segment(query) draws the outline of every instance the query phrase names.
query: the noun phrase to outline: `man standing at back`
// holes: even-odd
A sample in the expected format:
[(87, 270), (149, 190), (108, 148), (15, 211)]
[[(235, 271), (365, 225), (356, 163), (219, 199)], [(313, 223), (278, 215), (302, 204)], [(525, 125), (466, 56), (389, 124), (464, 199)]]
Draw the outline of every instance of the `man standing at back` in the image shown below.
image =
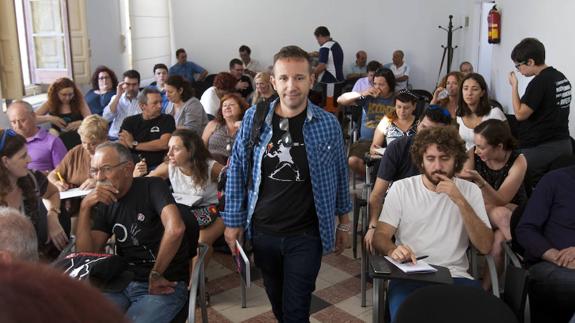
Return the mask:
[(338, 42), (335, 41), (331, 38), (329, 30), (324, 26), (320, 26), (315, 29), (314, 34), (319, 45), (321, 46), (319, 52), (319, 63), (314, 70), (314, 74), (318, 82), (322, 84), (323, 89), (324, 105), (327, 111), (334, 112), (337, 106), (336, 103), (337, 98), (341, 92), (341, 88), (345, 80), (344, 76), (343, 67), (344, 54), (342, 49)]
[(186, 60), (188, 59), (185, 49), (181, 48), (176, 51), (177, 63), (170, 67), (169, 71), (169, 75), (179, 75), (183, 77), (187, 80), (193, 85), (196, 81), (203, 81), (206, 77), (208, 75), (208, 71), (201, 66), (191, 61)]
[[(308, 54), (297, 46), (288, 46), (281, 49), (274, 57), (274, 70), (272, 82), (280, 97), (263, 110), (252, 108), (246, 112), (232, 152), (226, 187), (226, 208), (222, 215), (226, 225), (225, 238), (231, 250), (235, 253), (235, 241), (244, 237), (252, 241), (255, 263), (262, 271), (265, 287), (276, 319), (281, 322), (309, 322), (311, 296), (321, 264), (322, 253), (336, 252), (341, 253), (348, 239), (349, 221), (347, 214), (351, 209), (346, 161), (341, 130), (336, 118), (306, 99), (314, 82)], [(251, 150), (249, 144), (255, 122), (258, 136)], [(336, 217), (339, 222), (336, 230)]]

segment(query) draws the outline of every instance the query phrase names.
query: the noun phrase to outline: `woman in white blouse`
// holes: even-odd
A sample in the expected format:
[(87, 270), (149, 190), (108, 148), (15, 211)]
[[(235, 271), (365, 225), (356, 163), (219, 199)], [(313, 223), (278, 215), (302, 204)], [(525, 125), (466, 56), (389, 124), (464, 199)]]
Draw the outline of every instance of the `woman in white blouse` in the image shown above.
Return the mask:
[(489, 103), (487, 84), (482, 76), (476, 73), (470, 73), (463, 79), (459, 88), (459, 96), (458, 103), (459, 109), (457, 115), (457, 122), (459, 125), (459, 134), (465, 142), (467, 151), (474, 146), (474, 134), (473, 129), (482, 122), (489, 119), (496, 119), (506, 121), (504, 113), (500, 109), (491, 107)]
[(173, 190), (173, 194), (177, 203), (189, 207), (189, 211), (181, 215), (184, 217), (195, 216), (200, 228), (199, 241), (208, 245), (209, 249), (205, 259), (206, 266), (213, 251), (212, 244), (224, 233), (224, 224), (217, 210), (218, 206), (217, 185), (218, 178), (223, 166), (214, 161), (199, 135), (188, 129), (178, 129), (173, 132), (168, 144), (169, 148), (167, 156), (167, 161), (161, 164), (148, 175), (169, 179)]

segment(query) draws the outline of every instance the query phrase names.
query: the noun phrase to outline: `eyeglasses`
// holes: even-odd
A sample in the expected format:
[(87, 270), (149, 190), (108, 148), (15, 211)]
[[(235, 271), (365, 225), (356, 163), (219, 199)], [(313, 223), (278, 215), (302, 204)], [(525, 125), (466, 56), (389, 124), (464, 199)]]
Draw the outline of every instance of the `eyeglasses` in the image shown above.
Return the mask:
[(288, 147), (292, 147), (293, 141), (291, 135), (289, 131), (289, 119), (285, 118), (284, 118), (280, 120), (279, 126), (280, 130), (285, 131), (280, 140), (280, 142), (283, 142), (284, 146)]
[(452, 118), (450, 112), (446, 109), (445, 109), (438, 105), (429, 105), (427, 109), (432, 111), (435, 110), (439, 110), (444, 116)]
[(109, 165), (103, 166), (99, 168), (91, 168), (89, 169), (89, 173), (91, 177), (97, 177), (97, 175), (101, 172), (105, 175), (103, 176), (108, 176), (113, 169), (118, 167), (128, 162), (126, 161), (124, 161), (112, 166)]
[(8, 136), (13, 137), (17, 135), (17, 133), (12, 129), (5, 129), (3, 132), (2, 137), (0, 140), (0, 152), (4, 149), (5, 145), (6, 139)]
[(98, 77), (98, 80), (106, 80), (111, 78), (109, 76), (105, 76), (103, 77)]
[(515, 64), (515, 68), (518, 70), (521, 65), (525, 65), (528, 63), (525, 61), (521, 61), (523, 62), (519, 62)]

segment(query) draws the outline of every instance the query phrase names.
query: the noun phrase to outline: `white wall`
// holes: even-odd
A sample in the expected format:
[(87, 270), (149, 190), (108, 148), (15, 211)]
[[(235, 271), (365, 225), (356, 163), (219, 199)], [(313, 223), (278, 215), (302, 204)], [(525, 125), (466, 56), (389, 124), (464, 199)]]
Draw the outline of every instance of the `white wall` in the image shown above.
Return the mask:
[[(376, 59), (384, 63), (391, 62), (392, 51), (402, 48), (406, 54), (406, 59), (412, 70), (410, 80), (414, 87), (432, 90), (436, 81), (442, 52), (441, 45), (446, 43), (446, 33), (439, 29), (438, 25), (447, 26), (449, 14), (454, 14), (454, 25), (458, 26), (464, 23), (464, 16), (472, 12), (472, 2), (453, 0), (437, 0), (431, 1), (411, 0), (397, 1), (363, 0), (350, 1), (338, 0), (308, 0), (276, 1), (246, 0), (242, 1), (216, 0), (206, 1), (198, 0), (172, 0), (174, 39), (176, 48), (181, 47), (187, 49), (189, 59), (203, 66), (211, 73), (227, 70), (230, 59), (238, 56), (238, 47), (244, 43), (252, 48), (252, 57), (265, 65), (271, 65), (273, 56), (282, 46), (296, 44), (309, 51), (317, 50), (319, 46), (312, 33), (318, 25), (327, 25), (333, 38), (341, 44), (345, 54), (345, 65), (354, 62), (356, 50), (365, 49), (368, 54), (368, 60)], [(461, 43), (470, 32), (471, 26), (454, 33), (454, 45), (459, 45), (454, 57), (454, 66), (458, 66), (465, 52), (473, 52)]]
[[(549, 0), (544, 2), (531, 0), (527, 1), (501, 0), (497, 2), (500, 8), (502, 19), (501, 43), (493, 46), (491, 85), (492, 95), (508, 109), (512, 111), (511, 102), (510, 87), (507, 79), (508, 73), (515, 68), (510, 58), (510, 54), (514, 46), (522, 39), (526, 37), (536, 37), (546, 46), (546, 63), (558, 69), (568, 78), (573, 86), (575, 85), (575, 65), (573, 61), (575, 54), (575, 38), (573, 34), (575, 30), (575, 20), (571, 17), (575, 11), (575, 1)], [(575, 118), (573, 112), (574, 105), (572, 100), (571, 106), (570, 129), (571, 136), (575, 138)], [(524, 90), (530, 79), (524, 77), (517, 73), (520, 84), (520, 96)], [(574, 96), (575, 91), (571, 90)]]

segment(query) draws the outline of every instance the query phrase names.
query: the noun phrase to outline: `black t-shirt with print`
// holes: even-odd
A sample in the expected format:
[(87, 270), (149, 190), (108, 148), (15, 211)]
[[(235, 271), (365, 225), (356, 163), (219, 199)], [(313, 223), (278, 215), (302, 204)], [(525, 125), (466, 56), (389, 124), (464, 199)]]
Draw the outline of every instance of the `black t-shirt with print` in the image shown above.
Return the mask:
[[(144, 120), (142, 114), (127, 117), (122, 123), (121, 130), (125, 130), (132, 134), (135, 140), (141, 143), (159, 139), (162, 135), (167, 133), (171, 134), (176, 128), (174, 118), (170, 115), (162, 114), (155, 118), (148, 120)], [(140, 155), (145, 158), (148, 167), (153, 169), (162, 163), (167, 152), (167, 150), (155, 151), (143, 151), (133, 150), (132, 152)]]
[(563, 74), (552, 67), (547, 67), (531, 80), (527, 87), (525, 92), (520, 101), (529, 106), (533, 111), (530, 117), (519, 123), (519, 131), (518, 136), (520, 148), (528, 148), (536, 146), (546, 142), (568, 139), (570, 137), (569, 132), (568, 120), (570, 111), (571, 95), (571, 84)]
[[(159, 178), (150, 177), (134, 178), (132, 186), (126, 195), (111, 205), (98, 204), (92, 209), (93, 229), (115, 235), (117, 254), (125, 258), (128, 262), (131, 270), (135, 273), (134, 281), (147, 281), (150, 272), (153, 267), (164, 232), (164, 227), (161, 220), (161, 213), (164, 207), (171, 204), (175, 204), (174, 200), (165, 181)], [(180, 247), (166, 270), (163, 274), (165, 278), (171, 281), (187, 281), (189, 275), (188, 266), (188, 244), (184, 238)]]
[(298, 115), (289, 119), (289, 132), (293, 140), (291, 147), (286, 147), (282, 140), (286, 131), (281, 130), (279, 124), (282, 118), (274, 113), (272, 120), (273, 133), (272, 138), (265, 151), (262, 162), (262, 179), (259, 197), (253, 215), (253, 222), (256, 230), (272, 234), (283, 235), (289, 235), (317, 229), (318, 223), (313, 196), (312, 187), (303, 134), (303, 126), (307, 113), (307, 109)]

